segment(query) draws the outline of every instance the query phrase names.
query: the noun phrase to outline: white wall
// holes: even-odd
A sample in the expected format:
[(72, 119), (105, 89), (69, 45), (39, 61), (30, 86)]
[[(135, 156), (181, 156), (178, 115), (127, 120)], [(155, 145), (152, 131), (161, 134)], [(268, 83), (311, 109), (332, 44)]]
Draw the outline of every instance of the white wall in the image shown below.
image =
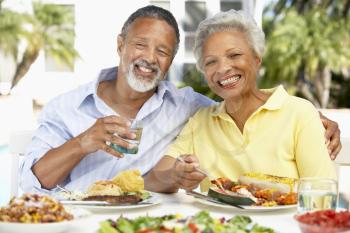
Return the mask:
[(326, 116), (330, 119), (337, 122), (339, 126), (341, 133), (342, 149), (336, 160), (336, 162), (341, 163), (345, 163), (350, 165), (350, 109), (321, 109), (320, 111)]
[[(75, 29), (76, 37), (75, 46), (81, 57), (76, 63), (74, 72), (45, 72), (45, 64), (44, 53), (42, 52), (27, 74), (19, 84), (13, 91), (14, 94), (18, 94), (25, 93), (31, 96), (40, 103), (44, 104), (55, 96), (74, 88), (80, 84), (88, 82), (96, 77), (100, 69), (117, 65), (119, 61), (116, 48), (116, 40), (123, 24), (127, 17), (138, 8), (148, 4), (148, 0), (130, 0), (123, 2), (112, 0), (87, 1), (81, 0), (42, 0), (46, 2), (61, 4), (75, 4), (75, 14), (76, 22)], [(23, 3), (28, 1), (19, 0), (12, 2), (13, 8), (20, 9), (24, 8)], [(30, 12), (30, 4), (25, 5)]]

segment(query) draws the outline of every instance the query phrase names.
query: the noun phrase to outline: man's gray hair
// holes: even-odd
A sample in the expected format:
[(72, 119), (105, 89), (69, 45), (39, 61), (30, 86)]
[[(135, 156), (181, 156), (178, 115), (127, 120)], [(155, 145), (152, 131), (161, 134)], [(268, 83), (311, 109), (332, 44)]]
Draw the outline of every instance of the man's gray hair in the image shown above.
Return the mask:
[(173, 56), (174, 57), (178, 49), (180, 40), (180, 36), (179, 32), (178, 25), (175, 18), (171, 12), (163, 8), (152, 5), (148, 5), (148, 6), (140, 8), (130, 15), (129, 17), (124, 24), (121, 31), (120, 36), (124, 38), (126, 38), (127, 34), (132, 23), (137, 19), (142, 17), (159, 19), (162, 20), (166, 21), (174, 30), (176, 38), (175, 50)]
[(265, 48), (265, 35), (261, 28), (258, 26), (252, 17), (242, 11), (230, 10), (226, 12), (218, 13), (212, 17), (204, 20), (200, 23), (197, 29), (195, 38), (194, 55), (196, 59), (197, 63), (197, 68), (201, 71), (203, 71), (202, 56), (203, 45), (207, 38), (213, 33), (223, 31), (229, 31), (234, 30), (242, 32), (245, 34), (252, 49), (255, 54), (260, 58), (263, 56)]

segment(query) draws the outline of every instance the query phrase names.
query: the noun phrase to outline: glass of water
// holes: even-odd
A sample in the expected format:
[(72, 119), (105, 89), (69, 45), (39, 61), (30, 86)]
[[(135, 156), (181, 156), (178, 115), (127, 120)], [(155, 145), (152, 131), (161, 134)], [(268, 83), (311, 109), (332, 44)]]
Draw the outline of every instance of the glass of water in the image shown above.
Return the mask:
[(129, 139), (125, 138), (123, 139), (134, 146), (131, 148), (125, 148), (113, 143), (112, 142), (110, 146), (117, 151), (124, 154), (124, 153), (129, 154), (137, 154), (141, 138), (142, 134), (143, 127), (142, 120), (130, 119), (129, 119), (131, 122), (130, 131), (134, 133), (136, 136), (137, 137), (133, 139)]
[(298, 186), (298, 213), (302, 214), (306, 212), (320, 210), (331, 209), (336, 210), (337, 201), (338, 189), (337, 181), (333, 179), (321, 178), (314, 178), (308, 177), (310, 178), (300, 178)]

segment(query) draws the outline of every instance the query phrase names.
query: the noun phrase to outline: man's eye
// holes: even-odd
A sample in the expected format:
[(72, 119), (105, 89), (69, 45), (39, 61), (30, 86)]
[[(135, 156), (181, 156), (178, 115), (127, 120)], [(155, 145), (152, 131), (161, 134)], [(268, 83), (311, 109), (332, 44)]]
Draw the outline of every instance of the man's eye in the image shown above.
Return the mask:
[(159, 54), (163, 56), (169, 56), (168, 52), (167, 52), (163, 50), (158, 50)]
[(139, 48), (143, 48), (147, 45), (140, 43), (136, 43), (136, 47)]

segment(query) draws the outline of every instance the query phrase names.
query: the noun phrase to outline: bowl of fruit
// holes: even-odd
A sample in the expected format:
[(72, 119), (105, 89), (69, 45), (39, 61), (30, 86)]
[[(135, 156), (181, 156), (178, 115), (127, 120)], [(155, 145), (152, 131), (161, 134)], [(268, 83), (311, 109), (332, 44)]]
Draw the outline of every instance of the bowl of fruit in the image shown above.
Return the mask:
[(318, 210), (320, 211), (309, 212), (302, 214), (294, 216), (295, 220), (298, 222), (300, 229), (302, 233), (350, 233), (350, 211), (340, 211), (338, 212), (334, 210)]

